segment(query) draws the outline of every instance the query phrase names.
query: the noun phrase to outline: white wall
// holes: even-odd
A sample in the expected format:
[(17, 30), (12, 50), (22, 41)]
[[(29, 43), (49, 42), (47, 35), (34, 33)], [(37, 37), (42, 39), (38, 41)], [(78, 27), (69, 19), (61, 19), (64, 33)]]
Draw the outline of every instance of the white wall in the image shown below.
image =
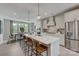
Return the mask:
[[(65, 25), (64, 14), (59, 14), (61, 15), (56, 16), (55, 21), (56, 19), (56, 28), (65, 28)], [(60, 35), (60, 44), (64, 46), (65, 44), (64, 34), (60, 34), (59, 37)]]
[(3, 28), (4, 26), (3, 33), (3, 41), (8, 41), (9, 40), (10, 30), (10, 20), (4, 19), (4, 24)]
[(41, 20), (36, 19), (32, 19), (31, 22), (33, 22), (35, 24), (37, 28), (40, 28), (41, 26)]
[(64, 28), (64, 22), (65, 22), (64, 18), (64, 14), (59, 14), (61, 15), (56, 16), (55, 21), (56, 19), (56, 27), (59, 28)]
[(4, 22), (4, 18), (2, 18), (0, 19), (1, 21), (1, 29), (0, 40), (0, 44), (1, 44), (7, 41), (10, 33), (10, 21), (9, 20), (5, 20)]

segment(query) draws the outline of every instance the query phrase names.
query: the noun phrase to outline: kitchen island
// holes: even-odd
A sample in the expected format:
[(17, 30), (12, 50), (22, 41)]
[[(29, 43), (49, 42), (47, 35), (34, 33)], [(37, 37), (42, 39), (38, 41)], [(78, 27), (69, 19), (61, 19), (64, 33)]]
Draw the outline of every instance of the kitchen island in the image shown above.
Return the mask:
[(29, 37), (40, 42), (41, 43), (45, 44), (48, 48), (48, 56), (58, 56), (59, 54), (59, 40), (60, 38), (59, 37), (55, 37), (46, 35), (39, 36), (33, 35), (23, 34), (27, 37)]

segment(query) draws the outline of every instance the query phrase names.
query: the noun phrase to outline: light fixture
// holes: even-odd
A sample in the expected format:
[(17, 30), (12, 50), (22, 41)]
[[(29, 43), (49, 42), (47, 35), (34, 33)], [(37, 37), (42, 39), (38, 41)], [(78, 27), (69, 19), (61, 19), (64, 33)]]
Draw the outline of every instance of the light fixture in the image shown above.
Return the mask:
[(28, 10), (28, 22), (30, 19), (30, 10)]
[(37, 19), (40, 19), (41, 17), (42, 16), (37, 16)]
[(38, 14), (37, 19), (40, 19), (41, 18), (40, 13), (40, 6), (38, 1)]

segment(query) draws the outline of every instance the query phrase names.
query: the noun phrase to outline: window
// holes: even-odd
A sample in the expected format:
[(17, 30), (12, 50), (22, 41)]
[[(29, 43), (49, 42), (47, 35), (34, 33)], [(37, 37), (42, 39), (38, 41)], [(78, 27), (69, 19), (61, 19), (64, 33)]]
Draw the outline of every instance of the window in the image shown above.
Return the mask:
[(25, 24), (25, 32), (28, 32), (28, 24)]
[(15, 33), (20, 32), (20, 28), (23, 27), (24, 28), (24, 32), (28, 32), (28, 27), (29, 29), (28, 23), (24, 23), (18, 22), (13, 22), (13, 33)]
[(18, 30), (20, 33), (20, 28), (23, 27), (24, 28), (24, 32), (28, 32), (28, 23), (18, 23)]
[(17, 23), (13, 23), (13, 33), (17, 33)]

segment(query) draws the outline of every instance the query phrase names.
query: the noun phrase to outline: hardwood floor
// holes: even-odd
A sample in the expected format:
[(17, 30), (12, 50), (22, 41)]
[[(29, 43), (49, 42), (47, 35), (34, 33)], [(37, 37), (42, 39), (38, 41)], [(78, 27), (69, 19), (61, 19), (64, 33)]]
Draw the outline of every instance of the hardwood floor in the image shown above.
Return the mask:
[[(19, 44), (20, 43), (14, 43), (10, 44), (6, 45), (8, 44), (4, 44), (0, 45), (0, 56), (24, 56), (24, 54)], [(61, 46), (60, 47), (60, 56), (79, 56), (79, 53), (74, 52), (65, 48)]]
[(0, 45), (0, 56), (24, 56), (23, 52), (18, 43), (13, 43), (11, 44), (6, 45), (8, 44), (6, 44)]

